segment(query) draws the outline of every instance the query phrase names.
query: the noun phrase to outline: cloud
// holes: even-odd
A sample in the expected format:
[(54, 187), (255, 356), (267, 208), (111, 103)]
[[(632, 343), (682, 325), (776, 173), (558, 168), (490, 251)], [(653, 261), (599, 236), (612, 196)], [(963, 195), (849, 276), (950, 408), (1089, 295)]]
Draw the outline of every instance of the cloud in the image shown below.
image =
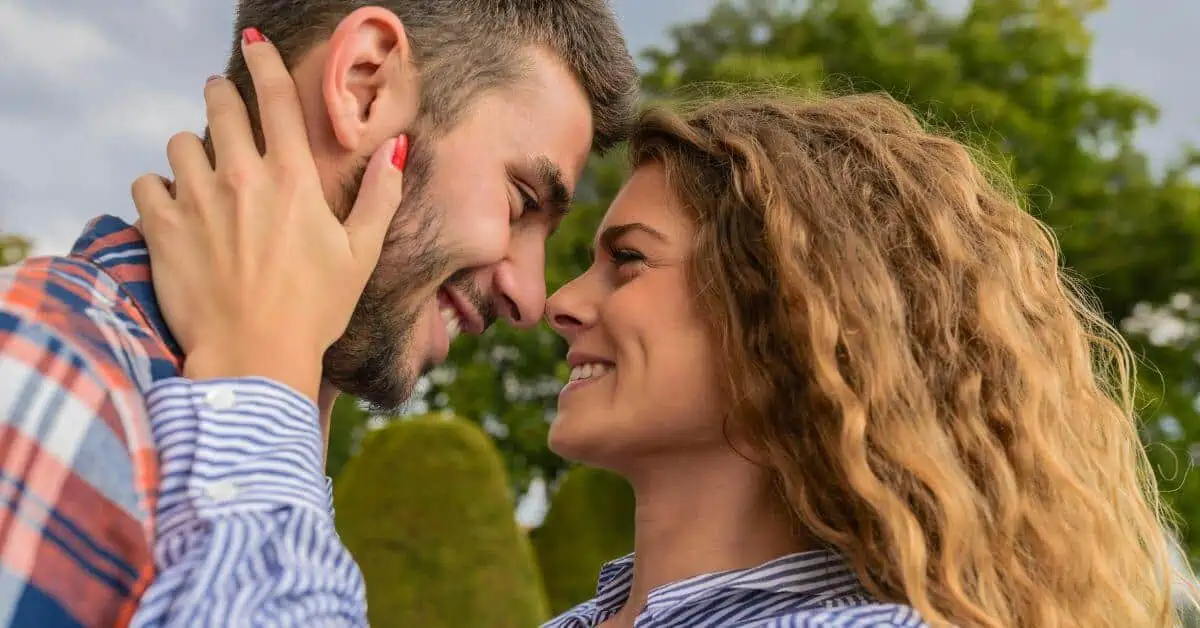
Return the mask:
[(128, 148), (138, 147), (148, 150), (164, 150), (168, 139), (177, 132), (187, 130), (198, 132), (204, 128), (204, 101), (197, 95), (171, 90), (138, 89), (128, 92), (98, 108), (89, 110), (84, 123), (94, 141), (103, 142), (123, 143)]
[(92, 23), (61, 12), (44, 9), (35, 4), (18, 0), (0, 0), (0, 58), (19, 60), (15, 67), (20, 67), (28, 76), (36, 76), (58, 82), (67, 82), (86, 75), (88, 71), (114, 56), (120, 48)]

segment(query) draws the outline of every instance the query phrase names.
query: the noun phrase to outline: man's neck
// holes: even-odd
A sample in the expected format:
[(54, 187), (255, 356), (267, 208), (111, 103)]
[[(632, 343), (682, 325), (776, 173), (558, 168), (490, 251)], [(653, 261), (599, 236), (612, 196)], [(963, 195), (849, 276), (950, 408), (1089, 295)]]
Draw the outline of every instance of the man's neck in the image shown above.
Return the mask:
[(319, 423), (323, 440), (323, 450), (326, 460), (328, 451), (330, 428), (333, 408), (341, 393), (338, 389), (326, 380), (322, 378), (318, 399), (318, 411)]

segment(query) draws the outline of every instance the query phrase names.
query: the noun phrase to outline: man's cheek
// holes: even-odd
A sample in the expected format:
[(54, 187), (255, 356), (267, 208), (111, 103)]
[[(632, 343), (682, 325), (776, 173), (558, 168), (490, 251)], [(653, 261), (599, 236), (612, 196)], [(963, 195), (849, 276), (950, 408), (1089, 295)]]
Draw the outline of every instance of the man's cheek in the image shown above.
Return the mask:
[(508, 250), (512, 233), (512, 226), (509, 222), (509, 218), (506, 214), (499, 216), (492, 215), (484, 216), (477, 216), (472, 220), (463, 222), (462, 240), (464, 245), (463, 250), (469, 252), (472, 258), (471, 266), (484, 266), (497, 263), (505, 258)]

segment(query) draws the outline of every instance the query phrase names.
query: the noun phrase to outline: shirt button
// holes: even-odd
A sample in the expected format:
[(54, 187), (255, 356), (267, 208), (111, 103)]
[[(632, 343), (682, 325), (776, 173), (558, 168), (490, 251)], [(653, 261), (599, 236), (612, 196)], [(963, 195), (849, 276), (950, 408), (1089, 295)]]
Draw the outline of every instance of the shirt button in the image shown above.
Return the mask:
[(235, 406), (237, 401), (235, 392), (231, 389), (226, 387), (217, 387), (208, 391), (205, 396), (205, 402), (212, 408), (219, 411), (229, 410)]
[(213, 500), (217, 502), (222, 502), (230, 500), (236, 497), (239, 491), (237, 485), (233, 482), (229, 480), (223, 480), (209, 484), (206, 488), (207, 495)]

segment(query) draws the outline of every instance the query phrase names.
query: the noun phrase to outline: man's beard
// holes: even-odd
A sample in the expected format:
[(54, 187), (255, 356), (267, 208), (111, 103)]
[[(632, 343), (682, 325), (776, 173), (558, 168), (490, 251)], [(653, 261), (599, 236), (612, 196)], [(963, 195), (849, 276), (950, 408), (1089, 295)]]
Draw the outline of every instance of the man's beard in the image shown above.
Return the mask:
[[(444, 212), (438, 211), (429, 195), (428, 184), (432, 176), (432, 152), (414, 143), (405, 170), (405, 195), (384, 242), (379, 262), (368, 281), (345, 332), (325, 353), (323, 364), (325, 378), (340, 390), (367, 402), (375, 413), (386, 414), (395, 413), (409, 397), (422, 368), (414, 370), (409, 367), (409, 357), (422, 294), (433, 287), (433, 282), (445, 275), (450, 264), (450, 253), (439, 246), (438, 237)], [(360, 165), (345, 183), (335, 211), (343, 219), (348, 215), (358, 195), (366, 168), (365, 163)]]

